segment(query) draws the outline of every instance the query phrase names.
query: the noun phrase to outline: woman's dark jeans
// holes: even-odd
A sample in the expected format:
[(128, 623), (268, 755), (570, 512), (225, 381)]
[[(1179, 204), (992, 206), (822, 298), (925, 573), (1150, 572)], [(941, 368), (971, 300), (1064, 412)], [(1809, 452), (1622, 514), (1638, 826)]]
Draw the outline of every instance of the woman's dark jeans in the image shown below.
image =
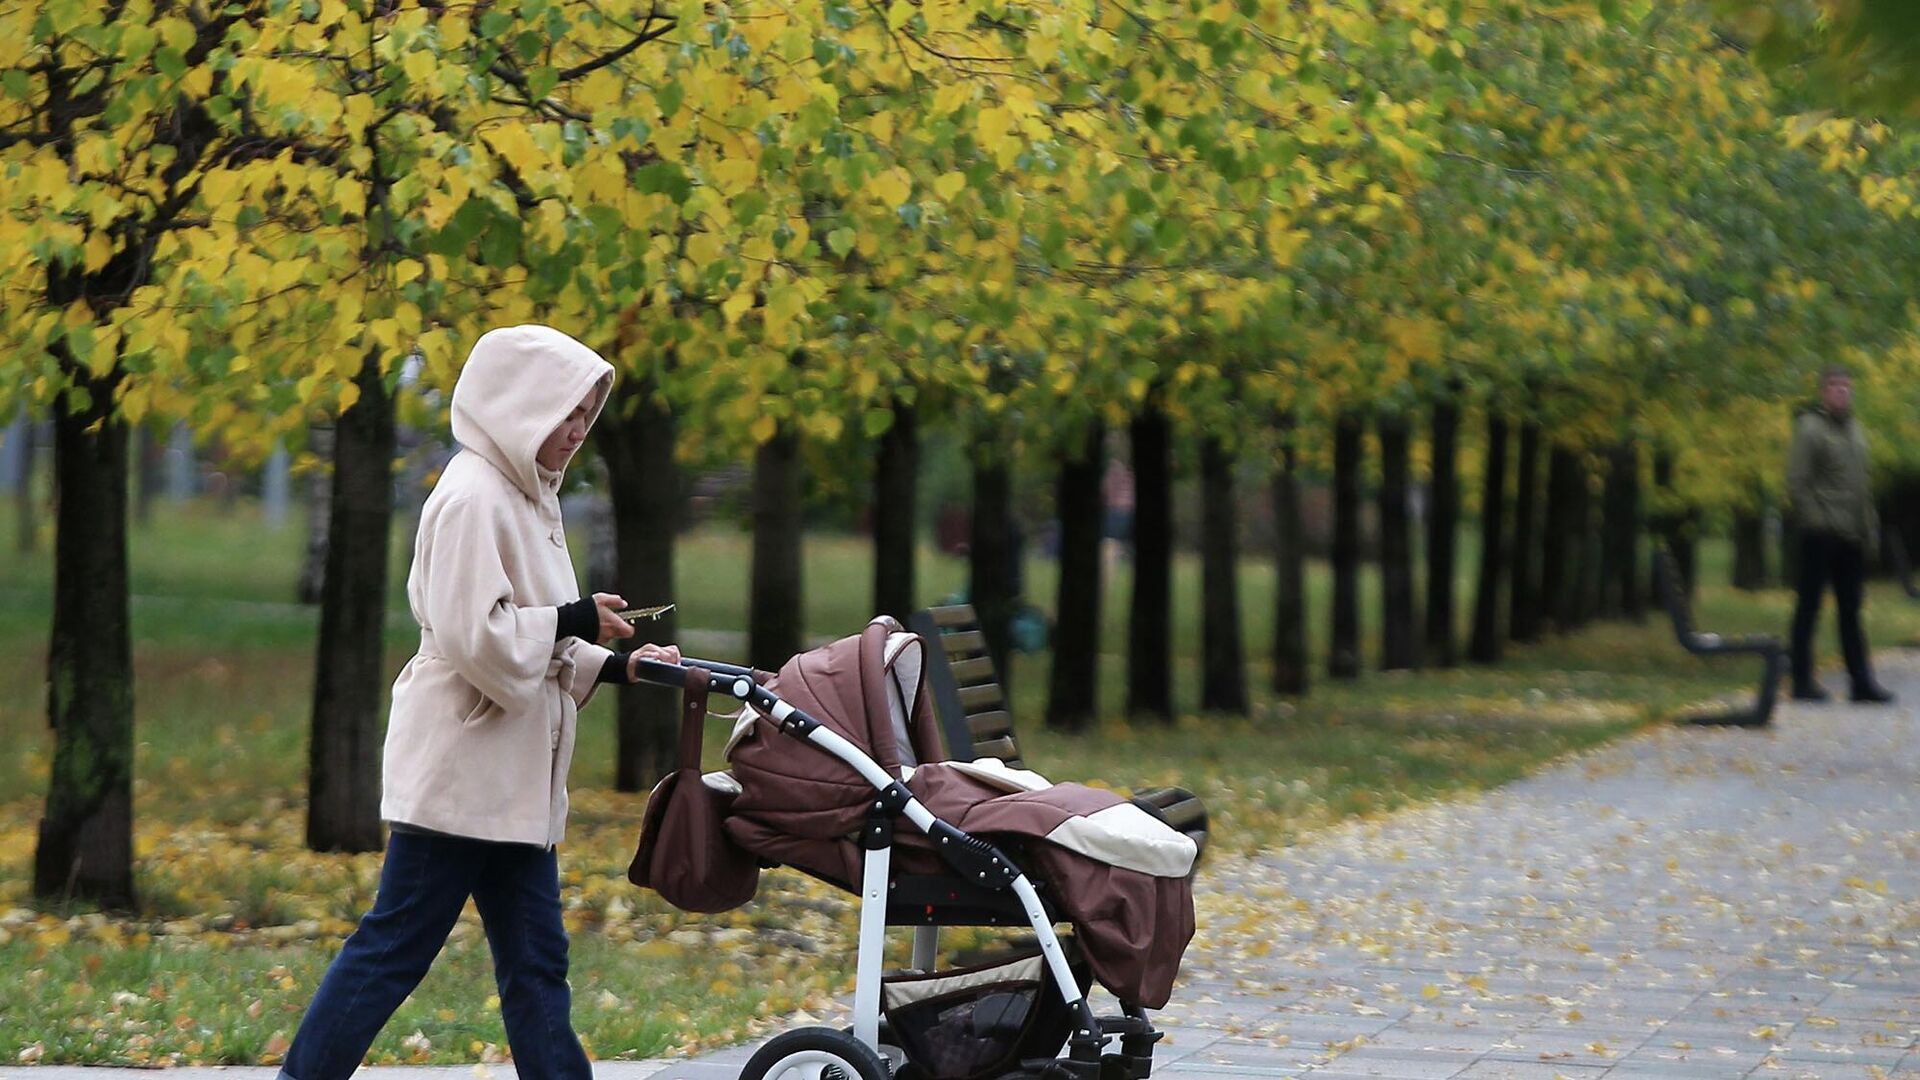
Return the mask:
[(471, 895), (482, 919), (492, 953), (503, 1018), (518, 1075), (526, 1080), (591, 1078), (591, 1067), (570, 1025), (568, 939), (561, 921), (556, 855), (552, 849), (394, 830), (391, 835), (374, 905), (329, 968), (304, 1017), (283, 1066), (282, 1076), (302, 1080), (345, 1080), (358, 1068), (373, 1039), (426, 973)]

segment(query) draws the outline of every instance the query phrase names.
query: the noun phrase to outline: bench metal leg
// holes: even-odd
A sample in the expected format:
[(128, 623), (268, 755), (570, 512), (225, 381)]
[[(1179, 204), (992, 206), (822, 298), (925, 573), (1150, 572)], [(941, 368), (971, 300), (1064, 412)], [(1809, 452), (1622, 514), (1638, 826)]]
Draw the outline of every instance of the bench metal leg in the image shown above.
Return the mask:
[(1777, 647), (1762, 652), (1762, 678), (1753, 707), (1749, 709), (1738, 709), (1690, 715), (1684, 718), (1687, 723), (1699, 726), (1722, 726), (1763, 727), (1769, 724), (1777, 702), (1779, 682), (1785, 665), (1786, 653)]
[(938, 926), (929, 925), (915, 927), (912, 957), (912, 968), (921, 971), (930, 972), (935, 969), (937, 956)]

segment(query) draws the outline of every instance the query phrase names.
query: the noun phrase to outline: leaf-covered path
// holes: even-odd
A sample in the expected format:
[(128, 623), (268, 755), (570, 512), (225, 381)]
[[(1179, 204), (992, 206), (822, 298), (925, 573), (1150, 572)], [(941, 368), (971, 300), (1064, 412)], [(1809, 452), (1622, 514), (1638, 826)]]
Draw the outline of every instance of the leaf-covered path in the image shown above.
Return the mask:
[[(1784, 706), (1770, 731), (1664, 728), (1573, 760), (1501, 791), (1333, 829), (1298, 847), (1258, 859), (1211, 863), (1201, 877), (1200, 927), (1176, 1001), (1161, 1015), (1170, 1034), (1157, 1059), (1156, 1077), (1495, 1078), (1920, 1077), (1920, 693), (1920, 665), (1888, 655), (1885, 676), (1903, 698), (1898, 708)], [(598, 1075), (626, 1080), (731, 1080), (750, 1047), (689, 1061), (600, 1063)], [(71, 1070), (0, 1067), (0, 1080), (60, 1080)], [(505, 1078), (511, 1067), (480, 1067)]]
[(1902, 692), (1898, 708), (1784, 707), (1771, 731), (1666, 728), (1583, 757), (1477, 800), (1440, 805), (1334, 831), (1305, 846), (1217, 873), (1205, 896), (1204, 943), (1192, 954), (1187, 988), (1170, 1012), (1179, 1022), (1164, 1075), (1313, 1075), (1317, 1077), (1869, 1077), (1920, 1069), (1920, 790), (1920, 682), (1910, 661), (1889, 657), (1888, 681)]

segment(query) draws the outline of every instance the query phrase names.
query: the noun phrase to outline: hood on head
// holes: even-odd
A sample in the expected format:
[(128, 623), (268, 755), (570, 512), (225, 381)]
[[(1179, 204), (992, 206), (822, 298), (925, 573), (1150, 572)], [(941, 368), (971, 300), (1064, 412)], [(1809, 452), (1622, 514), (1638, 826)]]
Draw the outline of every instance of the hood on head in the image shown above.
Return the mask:
[(532, 499), (553, 488), (543, 481), (535, 457), (542, 443), (591, 390), (595, 394), (588, 417), (589, 426), (597, 418), (608, 396), (614, 373), (612, 366), (586, 345), (551, 327), (530, 324), (491, 330), (477, 340), (456, 383), (451, 405), (453, 437), (461, 446), (485, 458)]

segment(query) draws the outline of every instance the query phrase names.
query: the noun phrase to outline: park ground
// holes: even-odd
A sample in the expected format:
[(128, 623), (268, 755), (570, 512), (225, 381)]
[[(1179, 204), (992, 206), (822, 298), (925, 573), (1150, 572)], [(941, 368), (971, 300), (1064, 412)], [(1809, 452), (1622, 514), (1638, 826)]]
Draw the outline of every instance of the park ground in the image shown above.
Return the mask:
[[(0, 559), (0, 744), (0, 1060), (82, 1063), (271, 1063), (281, 1053), (324, 966), (371, 897), (379, 855), (316, 855), (302, 850), (305, 731), (317, 613), (291, 603), (303, 531), (297, 523), (270, 530), (245, 506), (162, 506), (134, 533), (133, 578), (137, 686), (136, 843), (141, 910), (130, 918), (32, 909), (25, 889), (50, 748), (42, 692), (51, 564), (45, 556)], [(1321, 683), (1297, 703), (1262, 693), (1271, 621), (1272, 574), (1257, 560), (1243, 564), (1242, 598), (1255, 703), (1248, 718), (1197, 715), (1197, 562), (1176, 565), (1177, 688), (1185, 714), (1173, 725), (1128, 725), (1116, 716), (1123, 693), (1125, 565), (1108, 587), (1099, 737), (1060, 736), (1044, 730), (1045, 655), (1020, 659), (1014, 702), (1029, 760), (1051, 776), (1118, 785), (1183, 784), (1207, 800), (1220, 860), (1281, 850), (1317, 829), (1509, 783), (1557, 759), (1666, 720), (1689, 704), (1751, 687), (1751, 664), (1701, 661), (1680, 652), (1663, 622), (1610, 623), (1513, 651), (1500, 667), (1369, 675), (1349, 685)], [(612, 791), (610, 707), (603, 700), (586, 711), (574, 769), (575, 814), (561, 863), (573, 949), (576, 1022), (598, 1058), (648, 1058), (734, 1043), (793, 1010), (824, 1009), (850, 979), (852, 908), (845, 898), (795, 875), (769, 874), (755, 903), (723, 917), (685, 916), (624, 881), (644, 797)], [(453, 1063), (500, 1060), (504, 1046), (483, 939), (469, 913), (442, 960), (375, 1047), (376, 1061)], [(747, 536), (718, 524), (686, 536), (679, 565), (685, 641), (726, 659), (745, 623)], [(865, 539), (822, 534), (806, 539), (807, 633), (824, 639), (862, 625), (871, 572)], [(1734, 632), (1782, 630), (1792, 599), (1783, 589), (1742, 594), (1725, 586), (1725, 550), (1706, 544), (1696, 611), (1703, 627)], [(1876, 646), (1920, 641), (1920, 609), (1881, 584), (1870, 594), (1869, 624)], [(964, 565), (928, 550), (922, 557), (921, 600), (935, 602), (962, 586)], [(404, 661), (412, 636), (396, 570), (388, 635), (394, 668)], [(1031, 598), (1047, 606), (1052, 567), (1036, 559), (1027, 577)], [(1324, 628), (1326, 572), (1310, 569), (1316, 641)], [(1471, 551), (1461, 560), (1462, 595), (1469, 595)]]

